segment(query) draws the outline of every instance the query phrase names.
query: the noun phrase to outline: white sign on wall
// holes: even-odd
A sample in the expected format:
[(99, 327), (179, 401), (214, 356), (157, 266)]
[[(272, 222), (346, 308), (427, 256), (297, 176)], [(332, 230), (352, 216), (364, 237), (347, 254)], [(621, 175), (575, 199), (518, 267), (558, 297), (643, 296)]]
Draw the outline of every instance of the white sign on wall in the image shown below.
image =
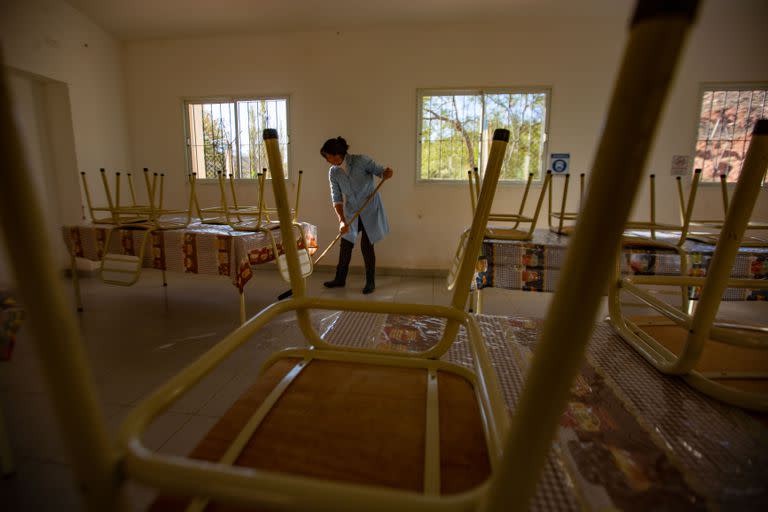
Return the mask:
[(689, 155), (673, 155), (672, 159), (671, 168), (671, 176), (687, 176), (689, 171)]
[(564, 174), (569, 171), (569, 167), (570, 153), (551, 153), (550, 155), (549, 168), (553, 173), (558, 174)]

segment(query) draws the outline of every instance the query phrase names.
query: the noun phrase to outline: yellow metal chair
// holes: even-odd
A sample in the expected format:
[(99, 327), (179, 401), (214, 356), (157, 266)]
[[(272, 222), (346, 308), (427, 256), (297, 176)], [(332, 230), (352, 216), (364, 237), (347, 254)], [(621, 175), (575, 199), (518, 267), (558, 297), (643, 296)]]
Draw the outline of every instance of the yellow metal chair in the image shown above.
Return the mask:
[[(529, 174), (519, 208), (518, 213), (514, 214), (494, 213), (489, 213), (489, 221), (514, 223), (511, 227), (497, 226), (490, 226), (485, 229), (485, 238), (496, 240), (519, 240), (523, 241), (532, 239), (545, 196), (550, 185), (551, 171), (547, 171), (535, 209), (532, 216), (524, 215), (526, 202), (533, 179), (534, 174)], [(447, 278), (447, 289), (452, 291), (456, 283), (457, 275), (465, 254), (466, 241), (470, 230), (465, 230), (460, 236), (459, 242), (450, 266)], [(480, 183), (477, 170), (475, 170), (473, 179), (471, 170), (469, 174), (469, 184), (472, 210), (474, 211), (480, 203), (479, 191)], [(529, 224), (528, 229), (519, 229), (520, 224)]]
[[(280, 222), (276, 218), (277, 208), (269, 208), (264, 196), (267, 168), (258, 174), (259, 184), (258, 204), (254, 207), (238, 207), (235, 189), (232, 185), (232, 196), (238, 221), (230, 224), (235, 231), (258, 232), (265, 234), (270, 241), (280, 275), (286, 282), (290, 283), (288, 267), (285, 253), (281, 253), (275, 237), (275, 231), (280, 228)], [(306, 243), (307, 238), (304, 227), (298, 220), (300, 195), (303, 173), (300, 169), (298, 180), (294, 208), (290, 210), (291, 226), (305, 242), (299, 251), (300, 268), (302, 277), (307, 279), (313, 272), (314, 264), (310, 252), (310, 248)]]
[[(722, 401), (747, 408), (768, 412), (768, 327), (717, 323), (716, 316), (722, 295), (726, 287), (760, 289), (766, 288), (766, 280), (730, 278), (730, 272), (762, 183), (762, 179), (768, 167), (768, 120), (759, 120), (755, 126), (752, 139), (740, 178), (718, 240), (706, 277), (689, 277), (683, 272), (680, 277), (644, 276), (632, 276), (615, 280), (610, 290), (609, 301), (611, 323), (624, 339), (661, 372), (672, 375), (680, 375), (693, 387)], [(700, 299), (694, 313), (671, 306), (643, 288), (650, 285), (676, 285), (685, 290), (689, 286), (701, 287)], [(622, 291), (629, 293), (664, 316), (660, 317), (631, 318), (623, 311), (619, 296)]]
[[(716, 244), (724, 225), (724, 220), (729, 208), (729, 198), (727, 177), (723, 173), (720, 177), (720, 183), (723, 215), (723, 219), (710, 219), (694, 218), (692, 213), (693, 207), (689, 208), (685, 220), (685, 234), (687, 238), (709, 244)], [(741, 240), (741, 247), (768, 247), (768, 223), (750, 219)], [(689, 202), (694, 202), (700, 182), (701, 169), (696, 169), (692, 183)], [(762, 188), (765, 176), (764, 174), (758, 186)]]
[[(542, 186), (534, 211), (533, 215), (527, 215), (524, 213), (528, 195), (533, 179), (533, 173), (529, 174), (523, 196), (517, 214), (495, 213), (491, 213), (489, 217), (489, 222), (497, 222), (512, 223), (512, 227), (502, 226), (490, 226), (486, 228), (486, 238), (505, 240), (530, 240), (533, 236), (538, 220), (542, 205), (552, 177), (551, 171), (547, 171)], [(528, 224), (528, 229), (523, 229), (519, 228), (521, 224)]]
[[(153, 232), (159, 230), (179, 229), (187, 226), (191, 220), (191, 201), (187, 210), (178, 210), (166, 209), (163, 204), (164, 190), (164, 174), (153, 173), (151, 180), (147, 167), (143, 171), (147, 200), (144, 204), (137, 200), (132, 174), (128, 172), (126, 177), (130, 196), (129, 204), (123, 204), (121, 187), (122, 177), (120, 172), (115, 173), (114, 196), (106, 176), (106, 171), (102, 168), (100, 173), (108, 206), (93, 207), (85, 173), (81, 173), (83, 188), (92, 222), (96, 224), (104, 224), (108, 226), (100, 268), (100, 276), (104, 283), (127, 286), (133, 285), (139, 278), (143, 264), (145, 251)], [(115, 231), (132, 232), (126, 239), (130, 246), (129, 253), (110, 251)], [(99, 216), (99, 212), (108, 213), (106, 217)]]
[[(116, 195), (114, 199), (112, 193), (106, 174), (106, 169), (100, 168), (100, 175), (107, 203), (106, 205), (98, 206), (94, 206), (91, 196), (85, 172), (80, 172), (83, 190), (86, 200), (86, 204), (88, 208), (91, 222), (95, 224), (124, 224), (134, 222), (143, 222), (149, 219), (148, 214), (141, 214), (131, 210), (136, 206), (134, 189), (132, 179), (129, 180), (132, 202), (131, 207), (120, 209), (120, 191), (121, 175), (119, 172), (115, 174), (115, 187)], [(129, 172), (128, 177), (132, 176)]]
[[(123, 481), (132, 480), (165, 493), (196, 497), (198, 509), (205, 500), (264, 509), (342, 511), (490, 511), (526, 508), (546, 460), (573, 381), (579, 369), (609, 276), (600, 279), (581, 271), (586, 260), (602, 268), (611, 268), (673, 71), (697, 3), (644, 0), (636, 10), (595, 163), (589, 194), (564, 265), (564, 280), (554, 296), (521, 395), (510, 423), (476, 320), (462, 311), (467, 292), (465, 285), (457, 287), (450, 307), (340, 301), (306, 297), (295, 245), (286, 245), (292, 287), (297, 297), (266, 308), (138, 404), (125, 419), (116, 445), (110, 442), (74, 317), (68, 313), (67, 301), (50, 260), (47, 241), (36, 236), (43, 221), (36, 207), (20, 222), (10, 213), (35, 204), (33, 187), (26, 172), (10, 173), (0, 203), (3, 233), (15, 242), (8, 247), (24, 303), (30, 305), (30, 319), (57, 319), (31, 322), (41, 363), (62, 435), (72, 454), (72, 466), (87, 510), (130, 510), (120, 492)], [(272, 376), (276, 386), (267, 392), (266, 402), (256, 408), (248, 429), (260, 423), (272, 403), (282, 401), (291, 381), (316, 366), (350, 364), (353, 370), (360, 365), (419, 374), (424, 388), (424, 465), (421, 488), (404, 490), (235, 466), (228, 462), (239, 447), (228, 448), (223, 462), (210, 462), (154, 453), (142, 444), (142, 433), (154, 419), (273, 318), (292, 310), (311, 349), (294, 350), (277, 357), (298, 356), (284, 376)], [(338, 309), (384, 313), (406, 312), (447, 318), (441, 342), (421, 354), (389, 354), (327, 346), (310, 326), (309, 309)], [(439, 477), (442, 440), (434, 435), (440, 432), (438, 390), (447, 383), (446, 376), (470, 382), (481, 418), (483, 442), (487, 445), (489, 474), (485, 480), (454, 494), (443, 494)], [(491, 171), (486, 178), (457, 282), (468, 282), (490, 210), (495, 180)], [(0, 83), (0, 137), (9, 143), (4, 156), (12, 168), (23, 169), (23, 159), (10, 112), (5, 82)], [(461, 326), (466, 329), (474, 355), (474, 374), (435, 359), (447, 349)], [(283, 179), (274, 180), (283, 239), (290, 238), (290, 220)], [(275, 131), (265, 132), (270, 165), (278, 178), (282, 172)], [(492, 147), (489, 170), (499, 169), (504, 135), (500, 132)], [(301, 433), (323, 433), (315, 423), (298, 426)], [(627, 152), (635, 156), (619, 175), (614, 170), (625, 161)], [(453, 448), (466, 443), (466, 439), (445, 440)], [(466, 409), (458, 408), (458, 417), (466, 417)], [(319, 445), (332, 440), (321, 435)]]
[[(219, 189), (219, 201), (217, 205), (208, 207), (201, 207), (197, 192), (197, 176), (193, 173), (189, 175), (191, 200), (198, 218), (200, 222), (204, 224), (223, 225), (231, 225), (237, 221), (238, 208), (230, 206), (230, 202), (227, 197), (225, 182), (225, 177), (222, 172), (217, 172), (217, 181)], [(233, 197), (233, 202), (237, 201)]]
[[(575, 228), (575, 223), (578, 218), (578, 211), (566, 211), (566, 207), (569, 187), (570, 175), (566, 172), (564, 179), (562, 190), (561, 202), (559, 211), (553, 210), (553, 197), (554, 179), (550, 180), (548, 196), (548, 224), (549, 230), (557, 234), (564, 235), (568, 235), (572, 234)], [(585, 173), (581, 173), (579, 176), (579, 206), (584, 202)], [(556, 227), (553, 222), (557, 223)]]
[[(686, 237), (680, 236), (675, 240), (660, 240), (657, 236), (659, 231), (670, 233), (678, 233), (683, 230), (683, 226), (658, 222), (656, 216), (656, 178), (654, 173), (649, 176), (649, 214), (648, 221), (631, 220), (626, 224), (627, 233), (625, 233), (625, 239), (629, 242), (635, 240), (648, 242), (658, 241), (662, 243), (662, 247), (673, 245), (681, 245)], [(680, 206), (682, 212), (684, 210), (681, 181), (678, 176), (677, 184), (680, 200)]]
[[(265, 186), (268, 169), (264, 168), (262, 172), (258, 174), (258, 183), (259, 187), (258, 198), (258, 202), (256, 206), (244, 206), (238, 207), (237, 202), (235, 189), (232, 185), (232, 195), (235, 206), (239, 214), (237, 215), (238, 221), (231, 224), (233, 229), (239, 231), (259, 231), (263, 229), (273, 230), (278, 228), (279, 222), (276, 218), (277, 209), (268, 207), (265, 197)], [(303, 174), (303, 170), (299, 170), (294, 207), (291, 211), (293, 224), (298, 222), (299, 204)]]
[[(201, 208), (197, 193), (196, 183), (197, 179), (194, 174), (190, 175), (193, 205), (202, 224), (227, 225), (238, 231), (258, 231), (263, 228), (276, 229), (278, 222), (275, 218), (276, 209), (267, 207), (265, 196), (266, 179), (268, 170), (264, 168), (261, 173), (257, 173), (258, 197), (256, 205), (244, 205), (239, 202), (233, 173), (225, 176), (221, 172), (216, 176), (219, 190), (219, 205)], [(294, 222), (298, 220), (298, 209), (303, 171), (299, 172), (295, 206), (291, 211)], [(229, 198), (227, 191), (226, 181), (229, 182)]]
[[(414, 436), (417, 440), (427, 436), (422, 448), (423, 468), (420, 472), (423, 488), (416, 491), (428, 501), (439, 498), (445, 480), (441, 480), (441, 450), (440, 437), (443, 415), (465, 416), (470, 411), (437, 403), (452, 403), (450, 393), (440, 389), (459, 389), (458, 394), (477, 397), (475, 426), (486, 433), (480, 437), (484, 445), (478, 472), (482, 473), (497, 465), (501, 452), (502, 435), (508, 428), (508, 419), (500, 389), (486, 352), (475, 320), (457, 306), (465, 303), (473, 268), (468, 259), (460, 271), (461, 286), (455, 291), (451, 307), (379, 302), (357, 302), (306, 297), (300, 269), (301, 261), (295, 246), (284, 246), (293, 295), (292, 299), (272, 305), (221, 343), (227, 344), (246, 339), (277, 315), (294, 310), (308, 346), (278, 352), (264, 366), (263, 377), (274, 384), (232, 444), (233, 448), (219, 455), (218, 464), (232, 464), (236, 459), (255, 455), (244, 448), (264, 441), (266, 435), (270, 444), (284, 445), (286, 440), (260, 425), (266, 416), (279, 417), (283, 414), (303, 414), (287, 405), (302, 400), (292, 395), (293, 390), (319, 387), (331, 375), (335, 388), (353, 391), (350, 395), (334, 392), (323, 412), (333, 418), (351, 409), (373, 421), (374, 413), (393, 412), (386, 404), (388, 393), (375, 385), (366, 386), (366, 375), (376, 375), (385, 386), (403, 390), (422, 382), (427, 409), (414, 411), (406, 400), (404, 410), (376, 420), (375, 424), (388, 423), (395, 431), (398, 424), (419, 424), (410, 414), (425, 419), (424, 432)], [(378, 352), (332, 345), (322, 339), (309, 322), (309, 309), (364, 311), (374, 313), (421, 314), (448, 319), (441, 341), (424, 353)], [(509, 135), (507, 130), (496, 130), (478, 210), (469, 235), (468, 254), (477, 256)], [(288, 208), (276, 130), (265, 130), (265, 143), (275, 181), (274, 185), (282, 235), (286, 240), (291, 234), (291, 214)], [(336, 472), (332, 469), (316, 469), (331, 455), (319, 445), (313, 436), (309, 446), (299, 448), (315, 464), (294, 476), (265, 472), (265, 478), (284, 485), (298, 479), (305, 490), (316, 485), (305, 475), (318, 473), (327, 479)], [(476, 366), (474, 374), (459, 366), (436, 360), (447, 351), (461, 326), (467, 330), (473, 349)], [(342, 500), (354, 499), (357, 492), (376, 492), (368, 480), (363, 479), (368, 485), (357, 486), (326, 482), (331, 488), (339, 486)], [(360, 387), (369, 391), (369, 399), (384, 401), (378, 411), (368, 412), (364, 405), (356, 402)], [(392, 489), (382, 492), (383, 502), (393, 505), (403, 500), (410, 500), (412, 492)], [(347, 471), (360, 462), (340, 463), (344, 456), (337, 454), (337, 463), (333, 464), (347, 481), (352, 477)], [(453, 489), (455, 493), (473, 495), (479, 490), (465, 484)], [(276, 466), (282, 473), (296, 467), (288, 460)], [(205, 500), (191, 503), (192, 509), (202, 510)], [(137, 419), (155, 407), (148, 401), (148, 410), (137, 414)], [(305, 385), (295, 384), (300, 375)], [(406, 473), (413, 473), (404, 466), (399, 469)], [(140, 425), (134, 423), (127, 432)], [(474, 481), (486, 479), (475, 476)], [(410, 438), (410, 431), (403, 436)]]

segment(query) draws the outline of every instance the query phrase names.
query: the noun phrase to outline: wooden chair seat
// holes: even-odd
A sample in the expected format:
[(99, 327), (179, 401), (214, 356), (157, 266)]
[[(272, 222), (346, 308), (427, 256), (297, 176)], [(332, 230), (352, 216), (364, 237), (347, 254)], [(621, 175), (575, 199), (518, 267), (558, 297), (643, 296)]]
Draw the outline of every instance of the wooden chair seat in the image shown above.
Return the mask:
[[(235, 465), (288, 473), (329, 480), (423, 492), (427, 385), (427, 370), (322, 360), (313, 360), (284, 393), (250, 439)], [(476, 396), (471, 383), (459, 375), (442, 371), (438, 375), (441, 494), (462, 493), (484, 482), (490, 476), (490, 462)], [(191, 458), (217, 462), (263, 400), (300, 359), (277, 359), (224, 415), (190, 454)], [(164, 496), (158, 498), (150, 508), (151, 512), (185, 510), (189, 500)], [(230, 511), (243, 509), (211, 503), (205, 510)]]
[[(709, 339), (706, 343), (700, 358), (694, 368), (696, 371), (704, 373), (716, 372), (724, 374), (738, 372), (757, 372), (768, 373), (768, 351), (749, 349), (728, 344)], [(671, 324), (665, 317), (658, 317), (658, 323), (646, 318), (633, 320), (640, 329), (652, 336), (667, 349), (677, 355), (682, 354), (688, 331), (679, 325)], [(718, 384), (749, 392), (768, 392), (768, 378), (720, 378), (712, 377)]]

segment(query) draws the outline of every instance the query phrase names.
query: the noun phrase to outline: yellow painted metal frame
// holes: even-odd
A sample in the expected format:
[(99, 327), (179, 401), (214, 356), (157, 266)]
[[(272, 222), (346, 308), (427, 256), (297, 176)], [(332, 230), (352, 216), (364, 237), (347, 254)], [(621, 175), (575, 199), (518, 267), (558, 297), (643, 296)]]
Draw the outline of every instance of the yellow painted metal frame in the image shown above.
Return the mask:
[[(768, 168), (768, 120), (762, 120), (757, 123), (741, 174), (713, 256), (706, 277), (690, 277), (636, 276), (615, 279), (609, 291), (609, 306), (611, 323), (621, 336), (662, 373), (682, 376), (691, 386), (719, 400), (742, 407), (768, 412), (768, 394), (738, 390), (718, 383), (712, 377), (727, 378), (727, 374), (719, 371), (715, 376), (694, 370), (708, 339), (755, 350), (768, 350), (768, 329), (761, 329), (750, 326), (716, 324), (715, 319), (722, 294), (727, 287), (755, 289), (766, 288), (766, 281), (757, 279), (730, 279), (730, 272), (753, 208), (759, 194), (763, 176)], [(626, 291), (689, 332), (681, 353), (677, 356), (654, 338), (640, 329), (639, 324), (631, 320), (623, 313), (620, 298), (621, 291)], [(641, 287), (648, 285), (675, 285), (684, 290), (689, 286), (700, 286), (702, 290), (697, 308), (691, 316), (685, 309), (678, 309), (658, 299)], [(750, 378), (768, 378), (768, 368), (766, 372), (751, 373)], [(742, 373), (731, 378), (744, 378)]]
[[(120, 491), (122, 480), (131, 479), (148, 484), (163, 492), (174, 492), (232, 503), (257, 504), (291, 510), (354, 511), (425, 511), (470, 510), (491, 511), (527, 508), (546, 460), (573, 380), (580, 367), (608, 277), (601, 279), (579, 271), (587, 260), (601, 268), (611, 268), (668, 87), (687, 32), (696, 12), (696, 1), (668, 3), (657, 0), (641, 0), (636, 11), (593, 168), (590, 190), (564, 266), (565, 281), (556, 290), (509, 429), (500, 391), (475, 320), (461, 310), (467, 294), (465, 287), (457, 287), (450, 307), (333, 301), (305, 297), (305, 288), (298, 269), (297, 248), (286, 244), (294, 299), (270, 305), (149, 396), (129, 413), (116, 444), (110, 444), (74, 318), (50, 260), (48, 241), (37, 236), (44, 221), (36, 204), (34, 187), (25, 171), (10, 173), (0, 195), (0, 219), (5, 236), (14, 241), (7, 249), (19, 284), (22, 301), (29, 307), (30, 328), (37, 343), (42, 370), (65, 443), (70, 449), (72, 465), (87, 510), (128, 511)], [(448, 318), (444, 339), (453, 339), (461, 325), (467, 330), (472, 349), (476, 352), (477, 390), (486, 419), (487, 433), (493, 467), (489, 481), (468, 492), (446, 497), (312, 479), (152, 453), (140, 443), (141, 432), (153, 419), (267, 322), (286, 311), (295, 311), (302, 329), (310, 328), (309, 309), (318, 307), (340, 308), (385, 313), (426, 314)], [(0, 137), (9, 143), (4, 156), (11, 168), (24, 169), (24, 162), (12, 118), (8, 91), (4, 80), (0, 82)], [(349, 352), (314, 348), (312, 357), (346, 357), (380, 361), (391, 358), (393, 364), (439, 370), (445, 363), (421, 357)], [(277, 179), (276, 194), (284, 239), (291, 238), (284, 180)], [(476, 255), (483, 237), (470, 235), (466, 255)], [(459, 283), (470, 279), (474, 266), (466, 261), (460, 266)], [(478, 210), (490, 207), (491, 189), (484, 186)], [(267, 146), (271, 164), (278, 161), (276, 138)], [(30, 213), (19, 218), (11, 214), (23, 207)], [(489, 211), (477, 213), (473, 226), (488, 215)]]
[[(651, 240), (657, 240), (656, 231), (677, 232), (681, 232), (684, 226), (660, 223), (656, 219), (656, 178), (655, 174), (650, 174), (649, 179), (649, 221), (628, 221), (625, 227), (629, 230), (649, 230)], [(681, 183), (678, 176), (677, 184), (679, 196), (681, 201), (681, 212), (683, 208)], [(678, 245), (681, 245), (686, 238), (681, 236), (678, 241)]]
[[(524, 190), (523, 196), (520, 202), (517, 214), (493, 213), (490, 214), (489, 221), (508, 222), (514, 222), (513, 228), (487, 228), (487, 233), (496, 232), (492, 235), (488, 233), (487, 238), (514, 240), (526, 240), (531, 238), (536, 225), (545, 193), (550, 182), (551, 172), (548, 170), (534, 215), (530, 217), (523, 214), (533, 179), (533, 173), (529, 174)], [(474, 171), (468, 171), (468, 181), (470, 196), (471, 211), (474, 213), (480, 198), (480, 181), (478, 169), (475, 166)], [(516, 229), (522, 223), (531, 223), (528, 231)]]
[(192, 197), (191, 201), (195, 208), (198, 217), (201, 223), (205, 224), (224, 225), (231, 225), (239, 212), (234, 208), (229, 206), (224, 182), (225, 178), (222, 172), (217, 172), (217, 181), (219, 188), (219, 205), (208, 207), (201, 207), (197, 195), (196, 186), (197, 178), (194, 173), (189, 175), (191, 186), (190, 192)]
[[(104, 253), (101, 260), (100, 275), (103, 282), (114, 285), (131, 286), (139, 279), (143, 264), (144, 255), (149, 239), (154, 231), (159, 230), (181, 229), (189, 225), (191, 221), (194, 187), (191, 191), (187, 210), (172, 210), (163, 208), (164, 186), (164, 174), (153, 173), (152, 179), (149, 178), (149, 170), (144, 167), (143, 172), (147, 198), (147, 204), (137, 204), (132, 173), (127, 173), (127, 180), (130, 196), (130, 205), (121, 205), (121, 172), (115, 173), (114, 197), (108, 182), (105, 169), (101, 168), (100, 173), (108, 205), (104, 207), (93, 207), (85, 174), (81, 172), (82, 184), (92, 221), (96, 224), (105, 224), (109, 226), (107, 233)], [(108, 252), (115, 230), (141, 231), (142, 235), (137, 255), (126, 255)], [(82, 311), (75, 257), (71, 259), (75, 292), (78, 310)], [(109, 212), (109, 217), (98, 217), (96, 212)], [(182, 218), (167, 218), (171, 215), (182, 215)], [(167, 282), (163, 270), (163, 284)]]
[[(523, 197), (520, 203), (518, 213), (514, 214), (496, 213), (491, 213), (489, 217), (489, 222), (509, 222), (514, 224), (511, 228), (495, 226), (490, 226), (486, 228), (485, 236), (490, 239), (507, 240), (530, 240), (533, 236), (534, 231), (537, 224), (541, 209), (552, 178), (551, 171), (547, 171), (536, 205), (534, 212), (532, 216), (523, 215), (529, 191), (533, 178), (533, 174), (529, 174)], [(520, 224), (529, 224), (528, 230), (519, 229)]]
[[(121, 190), (122, 178), (120, 171), (115, 173), (114, 194), (106, 176), (106, 171), (102, 167), (100, 174), (107, 202), (107, 206), (93, 206), (85, 172), (80, 173), (84, 192), (92, 223), (96, 224), (123, 225), (144, 224), (156, 229), (174, 229), (186, 227), (191, 222), (191, 208), (186, 210), (163, 209), (164, 181), (164, 174), (153, 173), (152, 179), (149, 178), (149, 170), (145, 167), (143, 171), (147, 197), (147, 204), (137, 204), (133, 177), (131, 173), (126, 174), (130, 197), (130, 205), (121, 204), (122, 198)], [(183, 215), (187, 220), (172, 219), (174, 220), (163, 219), (169, 215)], [(109, 213), (107, 217), (99, 217), (100, 212)]]
[[(560, 211), (553, 211), (553, 197), (554, 179), (550, 180), (548, 196), (548, 226), (550, 231), (562, 235), (568, 235), (574, 227), (570, 223), (574, 223), (578, 218), (578, 211), (567, 212), (566, 208), (568, 192), (569, 188), (570, 174), (566, 173), (564, 176), (563, 190), (561, 200)], [(579, 206), (583, 203), (584, 198), (585, 174), (582, 172), (579, 176)], [(557, 226), (553, 226), (553, 220), (557, 222)], [(569, 227), (563, 224), (569, 221)]]
[[(692, 209), (688, 212), (686, 226), (686, 236), (691, 239), (711, 244), (716, 244), (724, 225), (724, 220), (729, 209), (728, 185), (726, 175), (722, 174), (719, 181), (720, 185), (723, 211), (723, 219), (700, 219), (692, 217)], [(751, 231), (763, 231), (768, 230), (768, 223), (750, 220), (747, 225), (745, 232), (742, 236), (741, 245), (745, 247), (768, 247), (768, 235), (747, 233)], [(695, 197), (698, 190), (699, 179), (694, 179), (691, 188), (691, 202)], [(765, 175), (764, 173), (758, 186), (762, 188)], [(702, 169), (696, 169), (696, 174), (700, 175)]]
[[(257, 205), (239, 205), (235, 184), (234, 175), (230, 174), (225, 177), (220, 171), (217, 175), (217, 181), (219, 189), (219, 204), (211, 207), (201, 207), (196, 192), (196, 178), (195, 174), (190, 174), (192, 203), (202, 224), (228, 225), (237, 231), (253, 232), (276, 228), (279, 222), (272, 218), (278, 211), (274, 208), (269, 208), (266, 203), (265, 192), (267, 171), (265, 167), (262, 172), (257, 174), (258, 196)], [(303, 173), (300, 169), (297, 186), (295, 204), (291, 210), (293, 221), (297, 223), (298, 217), (300, 195)], [(229, 181), (229, 193), (231, 200), (227, 197), (225, 181)]]
[[(298, 254), (299, 258), (301, 277), (306, 278), (313, 274), (314, 262), (307, 244), (307, 239), (304, 227), (301, 223), (292, 220), (291, 223), (292, 228), (298, 231), (299, 235), (304, 242), (304, 247), (300, 249)], [(281, 254), (274, 235), (275, 228), (261, 228), (259, 231), (267, 234), (272, 246), (273, 251), (280, 275), (285, 281), (290, 283), (290, 277), (287, 262), (287, 257), (285, 253)], [(293, 240), (292, 237), (289, 242)]]
[[(335, 494), (335, 510), (359, 510), (358, 493), (363, 492), (370, 496), (379, 493), (380, 510), (394, 506), (419, 507), (438, 503), (450, 510), (461, 510), (470, 502), (479, 502), (483, 487), (450, 497), (438, 497), (440, 477), (438, 405), (436, 371), (447, 371), (461, 375), (473, 385), (480, 407), (492, 468), (497, 466), (502, 453), (503, 436), (508, 428), (508, 418), (501, 389), (487, 353), (476, 320), (454, 304), (464, 304), (469, 286), (459, 287), (454, 293), (453, 306), (442, 306), (325, 299), (305, 296), (304, 282), (300, 274), (297, 248), (292, 243), (284, 246), (294, 298), (271, 305), (253, 318), (140, 404), (127, 418), (121, 433), (122, 444), (127, 451), (124, 469), (144, 483), (164, 486), (169, 474), (189, 474), (184, 478), (174, 479), (172, 491), (209, 497), (195, 501), (188, 510), (200, 510), (208, 498), (234, 500), (243, 499), (257, 491), (262, 494), (299, 485), (302, 491), (290, 494), (312, 503), (323, 502)], [(321, 481), (292, 475), (232, 467), (231, 463), (280, 395), (305, 366), (318, 359), (423, 369), (427, 372), (427, 421), (425, 463), (425, 488), (423, 494), (393, 490), (384, 491), (377, 487), (322, 482), (323, 488), (315, 488)], [(276, 358), (297, 357), (301, 360), (254, 414), (221, 462), (212, 466), (218, 471), (201, 480), (202, 476), (212, 464), (188, 460), (179, 465), (172, 457), (149, 453), (140, 443), (142, 430), (178, 396), (201, 378), (274, 317), (293, 310), (309, 348), (285, 350), (274, 355), (264, 366), (270, 365)], [(358, 311), (377, 313), (424, 315), (445, 318), (447, 322), (442, 338), (433, 348), (421, 353), (386, 353), (333, 345), (322, 340), (311, 324), (308, 313), (311, 309)], [(499, 131), (492, 145), (486, 178), (481, 195), (481, 202), (469, 236), (468, 254), (478, 254), (506, 146), (504, 131)], [(265, 132), (265, 144), (275, 180), (275, 191), (282, 237), (291, 237), (290, 214), (288, 210), (276, 132), (269, 130)], [(466, 330), (475, 363), (475, 374), (457, 365), (435, 360), (448, 350), (461, 326)], [(248, 479), (248, 485), (220, 495), (215, 485), (219, 479), (235, 480), (238, 476)], [(460, 280), (466, 285), (474, 272), (468, 258), (459, 270)], [(268, 500), (264, 504), (277, 504)]]
[[(266, 167), (258, 176), (259, 189), (257, 206), (251, 207), (237, 207), (235, 188), (232, 180), (230, 180), (232, 197), (236, 208), (238, 221), (231, 223), (233, 229), (239, 231), (263, 231), (263, 229), (277, 229), (279, 225), (279, 221), (274, 218), (277, 212), (276, 208), (271, 208), (267, 206), (265, 195), (265, 189), (267, 170)], [(292, 215), (292, 219), (294, 223), (298, 223), (298, 216), (301, 187), (304, 172), (300, 169), (297, 185), (294, 207), (291, 211)]]
[[(484, 235), (486, 239), (503, 240), (530, 240), (533, 236), (544, 199), (551, 182), (551, 171), (547, 171), (533, 216), (527, 216), (523, 215), (534, 174), (529, 174), (524, 191), (517, 214), (489, 213), (489, 221), (506, 222), (514, 223), (511, 228), (497, 227), (487, 227)], [(464, 258), (467, 238), (470, 230), (466, 229), (459, 237), (459, 242), (450, 266), (446, 281), (448, 290), (453, 290), (456, 284), (458, 273)], [(469, 179), (468, 178), (472, 211), (476, 212), (480, 204), (480, 185), (479, 174), (475, 167), (473, 180), (473, 171), (468, 171)], [(477, 312), (481, 311), (481, 291), (477, 290), (476, 296)], [(521, 223), (529, 223), (528, 230), (517, 229)], [(489, 200), (493, 202), (493, 196)]]

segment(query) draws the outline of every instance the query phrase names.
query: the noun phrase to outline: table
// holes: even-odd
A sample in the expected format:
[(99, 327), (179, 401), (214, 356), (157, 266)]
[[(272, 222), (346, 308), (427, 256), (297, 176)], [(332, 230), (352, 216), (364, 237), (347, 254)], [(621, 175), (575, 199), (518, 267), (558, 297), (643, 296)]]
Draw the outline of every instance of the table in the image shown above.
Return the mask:
[[(694, 390), (678, 377), (665, 376), (657, 371), (619, 337), (605, 321), (595, 326), (585, 361), (572, 387), (568, 404), (561, 418), (560, 427), (530, 510), (704, 510), (711, 507), (729, 510), (760, 509), (768, 500), (768, 428), (741, 410), (718, 402)], [(333, 312), (319, 320), (319, 330), (327, 342), (345, 346), (372, 348), (380, 350), (423, 351), (439, 339), (444, 323), (442, 319), (404, 315), (380, 315), (352, 312)], [(506, 403), (511, 415), (521, 393), (527, 367), (535, 352), (542, 321), (524, 317), (477, 315), (488, 352), (499, 378)], [(473, 362), (467, 337), (462, 329), (443, 359), (472, 369)]]
[[(252, 267), (272, 261), (276, 259), (270, 237), (262, 232), (237, 231), (226, 225), (215, 225), (196, 222), (182, 229), (160, 230), (152, 231), (143, 256), (143, 267), (193, 274), (221, 275), (229, 277), (240, 294), (241, 306), (241, 321), (244, 321), (244, 287), (253, 275)], [(74, 257), (83, 258), (93, 261), (100, 261), (105, 252), (105, 245), (111, 225), (84, 224), (63, 226), (62, 230), (65, 243), (73, 259), (73, 282), (77, 287)], [(146, 231), (117, 228), (112, 237), (108, 251), (128, 255), (136, 255)], [(306, 238), (297, 237), (297, 247), (302, 248), (307, 247), (312, 255), (317, 249), (317, 228), (312, 224), (301, 222)], [(278, 250), (282, 254), (280, 230), (275, 229), (273, 233)]]
[[(570, 237), (556, 234), (548, 230), (537, 229), (530, 241), (485, 240), (473, 285), (477, 289), (495, 287), (515, 290), (552, 292), (556, 288)], [(625, 275), (680, 275), (680, 256), (675, 250), (656, 247), (634, 246), (630, 248), (624, 248), (620, 271)], [(758, 279), (768, 279), (768, 249), (764, 248), (741, 248), (734, 263), (732, 277)], [(688, 240), (681, 246), (688, 259), (688, 276), (704, 276), (714, 253), (715, 245)], [(723, 300), (768, 300), (768, 285), (766, 290), (726, 289)], [(674, 242), (675, 238), (673, 234), (657, 233), (658, 240)], [(604, 272), (605, 269), (586, 268), (584, 272)], [(689, 294), (692, 298), (697, 298), (698, 290), (692, 289)]]

